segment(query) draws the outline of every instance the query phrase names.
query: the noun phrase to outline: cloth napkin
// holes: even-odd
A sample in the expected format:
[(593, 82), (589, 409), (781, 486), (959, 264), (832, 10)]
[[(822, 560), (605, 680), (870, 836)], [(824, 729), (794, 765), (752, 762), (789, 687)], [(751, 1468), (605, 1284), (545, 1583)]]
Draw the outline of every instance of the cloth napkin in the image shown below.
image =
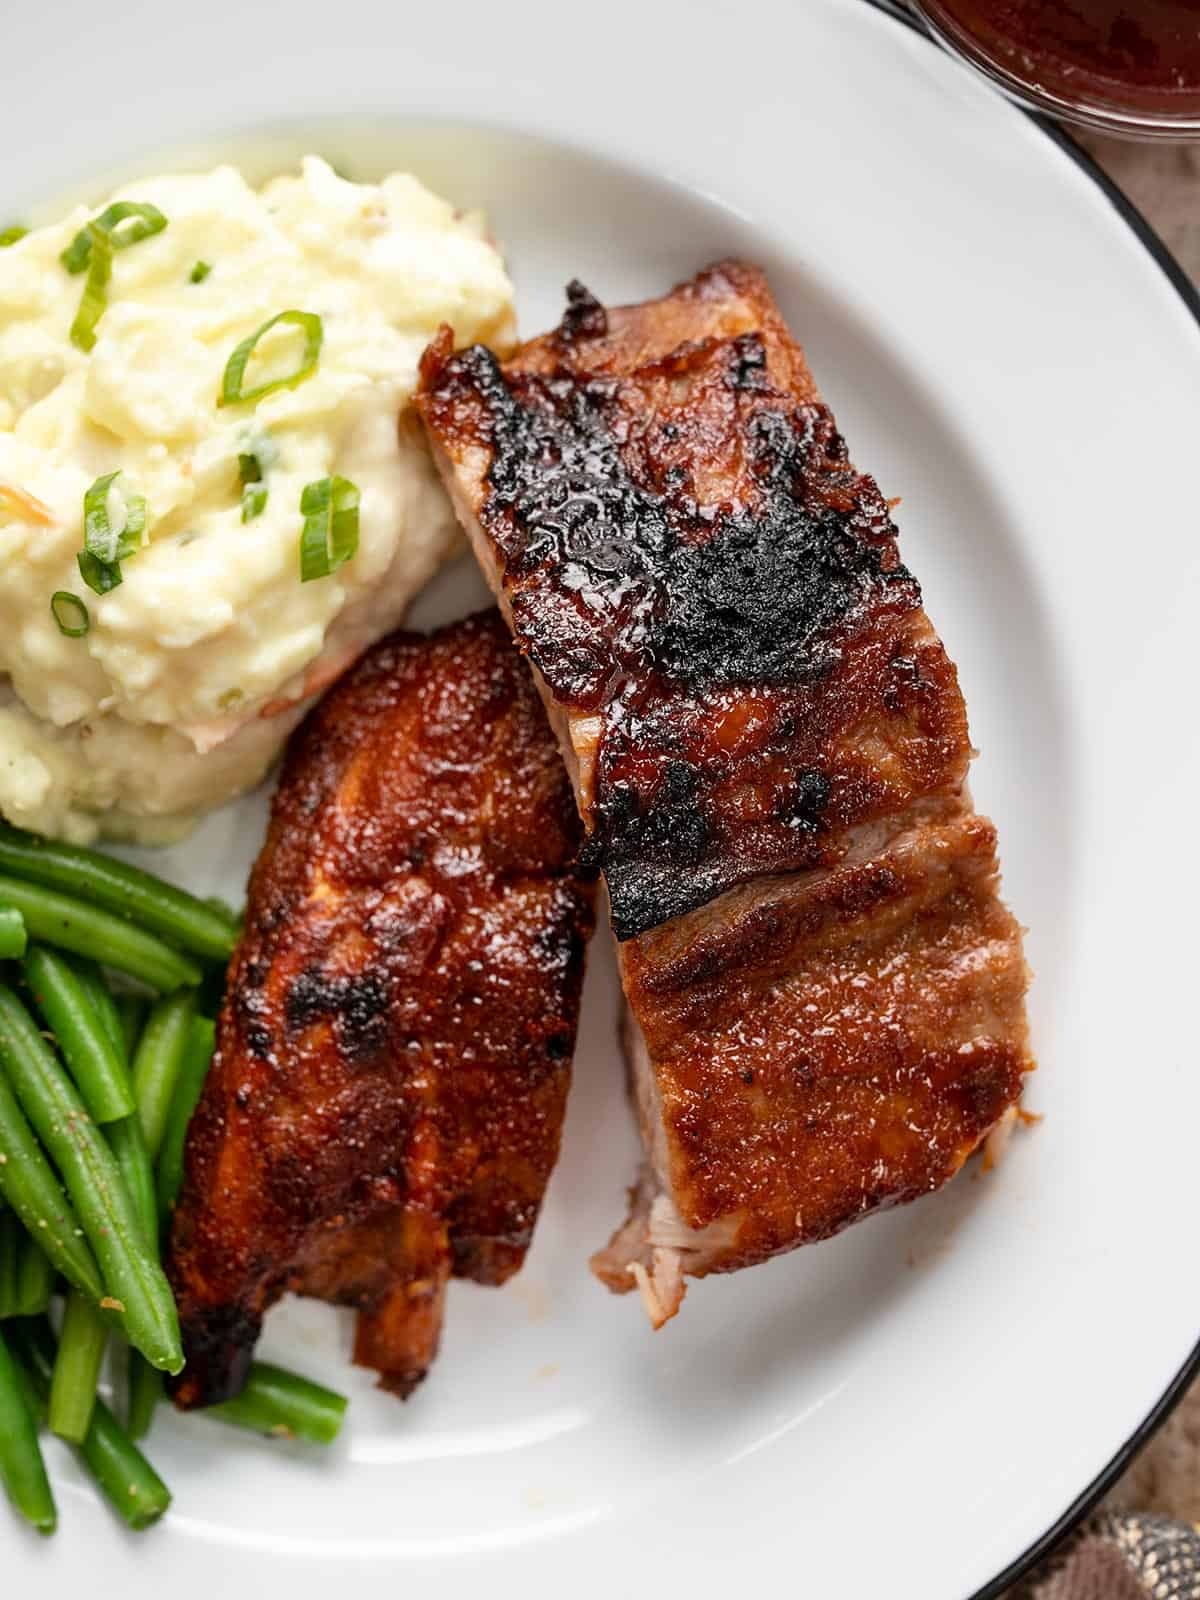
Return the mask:
[(1123, 1514), (1109, 1511), (1092, 1518), (1039, 1568), (1030, 1581), (1009, 1592), (1009, 1600), (1158, 1600), (1200, 1600), (1200, 1533), (1196, 1528), (1162, 1516), (1141, 1513)]

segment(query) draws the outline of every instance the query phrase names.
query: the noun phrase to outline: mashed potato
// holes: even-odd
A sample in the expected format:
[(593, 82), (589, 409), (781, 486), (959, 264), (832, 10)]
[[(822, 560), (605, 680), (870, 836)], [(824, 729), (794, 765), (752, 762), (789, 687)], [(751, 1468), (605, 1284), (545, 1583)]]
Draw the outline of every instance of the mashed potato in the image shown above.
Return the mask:
[[(512, 286), (478, 216), (462, 216), (407, 175), (359, 186), (313, 158), (255, 192), (233, 168), (128, 184), (114, 198), (153, 205), (168, 219), (163, 230), (113, 254), (111, 285), (90, 354), (69, 338), (87, 275), (68, 273), (59, 257), (94, 214), (82, 209), (0, 251), (0, 812), (17, 824), (84, 841), (100, 832), (151, 842), (179, 835), (198, 815), (259, 781), (311, 696), (397, 621), (456, 541), (454, 519), (411, 421), (396, 422), (415, 388), (418, 357), (441, 322), (451, 322), (460, 341), (506, 346), (513, 335)], [(219, 405), (225, 368), (237, 345), (284, 309), (318, 314), (324, 335), (316, 371), (302, 382), (249, 402)], [(300, 581), (301, 498), (304, 487), (337, 474), (360, 492), (357, 553), (328, 577)], [(121, 564), (121, 585), (100, 596), (80, 578), (85, 493), (99, 478), (120, 471), (107, 503), (116, 528), (131, 496), (144, 497), (147, 521), (139, 549)], [(248, 389), (297, 370), (303, 330), (280, 323), (250, 355), (243, 386)], [(73, 593), (88, 609), (85, 636), (64, 634), (50, 607), (58, 591)], [(258, 515), (242, 520), (246, 456), (254, 456), (266, 499)], [(82, 613), (59, 604), (59, 618), (77, 626)]]

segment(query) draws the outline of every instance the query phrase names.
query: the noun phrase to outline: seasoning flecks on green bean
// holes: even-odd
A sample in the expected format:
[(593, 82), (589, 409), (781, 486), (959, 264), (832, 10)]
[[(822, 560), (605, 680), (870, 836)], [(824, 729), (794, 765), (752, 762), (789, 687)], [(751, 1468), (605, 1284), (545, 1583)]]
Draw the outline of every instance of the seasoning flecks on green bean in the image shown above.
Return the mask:
[(99, 1124), (109, 1123), (130, 1115), (134, 1109), (134, 1100), (125, 1064), (103, 1024), (92, 999), (71, 963), (57, 951), (35, 945), (29, 949), (23, 964), (25, 980), (35, 1006), (56, 1039), (60, 1052), (91, 1116)]
[[(157, 1521), (170, 1506), (171, 1493), (140, 1450), (129, 1439), (102, 1400), (96, 1401), (87, 1435), (75, 1452), (120, 1517), (133, 1529), (142, 1530)], [(35, 1322), (18, 1324), (14, 1336), (15, 1346), (43, 1403), (48, 1400), (56, 1354), (54, 1338), (44, 1319)]]
[[(77, 895), (160, 936), (169, 944), (209, 961), (227, 962), (237, 942), (236, 920), (213, 905), (130, 865), (91, 850), (50, 840), (0, 824), (0, 873)], [(107, 964), (114, 965), (101, 943), (93, 948)]]
[(201, 1415), (274, 1437), (302, 1438), (314, 1443), (329, 1444), (337, 1437), (348, 1403), (346, 1398), (309, 1380), (265, 1362), (253, 1362), (245, 1388), (235, 1398), (204, 1409)]
[(0, 903), (12, 904), (22, 915), (29, 937), (86, 956), (103, 951), (105, 964), (127, 973), (163, 993), (198, 984), (203, 972), (193, 961), (121, 917), (99, 909), (89, 903), (35, 883), (0, 876)]
[(75, 1214), (14, 1093), (0, 1063), (0, 1193), (56, 1268), (75, 1286), (99, 1301), (105, 1290), (100, 1272)]
[(156, 1254), (147, 1249), (145, 1234), (109, 1146), (89, 1118), (83, 1103), (15, 992), (0, 983), (0, 1064), (45, 1148), (58, 1167), (101, 1268), (108, 1297), (117, 1302), (129, 1339), (154, 1365), (172, 1372), (182, 1370), (183, 1358), (175, 1303)]
[(127, 1071), (129, 1056), (125, 1041), (124, 1027), (119, 1006), (96, 961), (76, 955), (72, 959), (72, 965), (80, 985), (88, 995), (104, 1033)]

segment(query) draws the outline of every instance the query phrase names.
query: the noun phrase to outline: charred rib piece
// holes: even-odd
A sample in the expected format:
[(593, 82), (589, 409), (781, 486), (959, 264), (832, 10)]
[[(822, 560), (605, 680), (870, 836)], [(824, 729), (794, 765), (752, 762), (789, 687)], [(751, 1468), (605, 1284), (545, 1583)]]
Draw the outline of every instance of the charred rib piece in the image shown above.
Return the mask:
[(562, 325), (501, 364), (483, 348), (455, 354), (446, 332), (425, 358), (420, 406), (444, 478), (547, 702), (575, 782), (590, 855), (605, 873), (631, 1013), (626, 1036), (648, 1159), (630, 1221), (593, 1265), (615, 1289), (638, 1285), (656, 1323), (678, 1309), (685, 1273), (734, 1270), (942, 1184), (1018, 1098), (1029, 1059), (1019, 928), (997, 898), (994, 830), (973, 813), (965, 788), (970, 746), (956, 673), (922, 608), (918, 583), (900, 562), (890, 510), (872, 479), (859, 473), (758, 271), (726, 261), (654, 302), (608, 311), (575, 284)]
[(183, 1408), (218, 1402), (241, 1388), (266, 1309), (287, 1290), (359, 1309), (355, 1361), (379, 1371), (381, 1385), (404, 1397), (420, 1382), (436, 1353), (446, 1281), (453, 1274), (496, 1285), (520, 1268), (558, 1151), (592, 911), (592, 885), (576, 865), (580, 829), (561, 762), (527, 671), (494, 611), (426, 638), (400, 632), (373, 649), (309, 716), (290, 742), (265, 847), (251, 878), (246, 933), (232, 965), (216, 1060), (189, 1136), (185, 1184), (175, 1220), (169, 1266), (180, 1307), (187, 1363), (174, 1395)]

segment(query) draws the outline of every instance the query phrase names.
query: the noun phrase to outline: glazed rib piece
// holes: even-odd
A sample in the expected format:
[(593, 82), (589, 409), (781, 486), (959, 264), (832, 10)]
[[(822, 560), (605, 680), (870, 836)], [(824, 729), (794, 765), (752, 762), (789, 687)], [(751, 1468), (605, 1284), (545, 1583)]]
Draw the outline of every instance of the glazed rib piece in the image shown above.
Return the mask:
[(381, 1386), (406, 1396), (422, 1378), (436, 1353), (445, 1287), (452, 1274), (498, 1285), (521, 1266), (558, 1149), (573, 1050), (586, 942), (592, 927), (592, 883), (576, 864), (580, 830), (566, 777), (536, 691), (494, 611), (426, 638), (400, 632), (374, 648), (310, 715), (290, 741), (264, 849), (251, 878), (245, 935), (232, 964), (216, 1059), (188, 1138), (185, 1181), (174, 1224), (168, 1267), (179, 1303), (187, 1363), (174, 1394), (183, 1408), (213, 1403), (239, 1391), (267, 1308), (287, 1290), (358, 1308), (355, 1361), (379, 1371)]
[(561, 325), (502, 364), (480, 347), (455, 355), (447, 332), (426, 355), (419, 403), (441, 472), (549, 708), (574, 780), (590, 857), (605, 872), (628, 1004), (627, 1048), (648, 1158), (629, 1221), (593, 1266), (614, 1289), (638, 1287), (656, 1324), (678, 1309), (685, 1274), (734, 1269), (834, 1232), (862, 1215), (938, 1187), (1017, 1101), (1029, 1059), (1020, 930), (998, 899), (994, 830), (972, 811), (965, 785), (971, 746), (956, 673), (922, 608), (918, 582), (900, 562), (890, 510), (872, 479), (858, 472), (760, 273), (725, 261), (656, 301), (608, 311), (576, 283)]

